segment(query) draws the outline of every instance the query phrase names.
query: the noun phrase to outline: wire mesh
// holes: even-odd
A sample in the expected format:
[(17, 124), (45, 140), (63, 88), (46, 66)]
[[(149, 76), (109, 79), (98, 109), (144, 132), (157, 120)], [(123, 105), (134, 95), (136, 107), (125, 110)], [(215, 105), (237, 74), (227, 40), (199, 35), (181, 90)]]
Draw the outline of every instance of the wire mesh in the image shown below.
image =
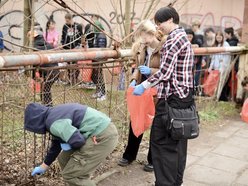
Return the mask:
[(30, 175), (34, 166), (41, 163), (46, 153), (49, 142), (49, 137), (42, 135), (37, 135), (23, 130), (24, 110), (27, 104), (32, 102), (36, 102), (52, 106), (65, 103), (70, 103), (74, 102), (84, 104), (97, 109), (109, 115), (118, 128), (123, 142), (127, 135), (128, 118), (127, 114), (125, 98), (125, 89), (129, 73), (125, 67), (128, 61), (120, 63), (116, 62), (85, 68), (71, 65), (63, 66), (59, 68), (39, 68), (39, 67), (23, 70), (0, 71), (1, 80), (0, 84), (1, 88), (0, 102), (1, 108), (0, 137), (1, 142), (0, 153), (0, 185), (9, 184), (25, 185), (40, 184), (53, 184), (59, 182), (59, 166), (55, 163), (47, 175), (42, 179), (36, 180)]

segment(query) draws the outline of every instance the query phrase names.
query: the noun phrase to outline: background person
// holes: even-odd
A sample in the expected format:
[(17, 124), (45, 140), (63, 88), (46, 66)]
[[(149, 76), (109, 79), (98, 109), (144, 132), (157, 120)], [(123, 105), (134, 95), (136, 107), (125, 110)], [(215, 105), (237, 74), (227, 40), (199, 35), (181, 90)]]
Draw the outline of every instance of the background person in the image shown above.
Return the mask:
[[(159, 69), (160, 63), (160, 54), (159, 52), (162, 47), (163, 42), (160, 42), (156, 35), (156, 28), (154, 24), (149, 20), (143, 20), (139, 25), (136, 31), (136, 43), (134, 43), (132, 48), (133, 52), (133, 57), (135, 60), (135, 65), (136, 67), (131, 78), (131, 82), (130, 86), (134, 86), (140, 84)], [(121, 166), (126, 166), (133, 162), (136, 158), (143, 135), (142, 133), (138, 138), (134, 134), (130, 123), (129, 132), (128, 143), (122, 157), (118, 163)], [(147, 158), (148, 164), (145, 165), (144, 168), (145, 171), (153, 171), (153, 165), (152, 161), (150, 145), (149, 144), (149, 149)]]
[[(62, 34), (61, 43), (64, 49), (68, 50), (76, 48), (79, 48), (81, 44), (81, 38), (83, 34), (81, 25), (73, 21), (73, 16), (69, 13), (68, 12), (65, 16), (65, 23), (62, 30)], [(69, 82), (71, 85), (75, 85), (77, 82), (78, 77), (80, 72), (79, 69), (69, 69), (68, 72)], [(72, 62), (68, 64), (75, 64), (78, 62)]]

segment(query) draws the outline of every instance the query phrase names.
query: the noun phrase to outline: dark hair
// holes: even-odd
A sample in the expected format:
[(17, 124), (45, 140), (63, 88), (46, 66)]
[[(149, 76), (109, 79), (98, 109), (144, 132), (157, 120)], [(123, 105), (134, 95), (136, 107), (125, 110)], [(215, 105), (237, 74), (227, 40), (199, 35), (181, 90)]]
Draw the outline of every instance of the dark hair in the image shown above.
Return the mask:
[(242, 87), (245, 87), (248, 83), (248, 76), (245, 76), (243, 81), (241, 83)]
[(206, 33), (211, 32), (215, 33), (214, 29), (211, 27), (207, 28), (206, 28), (204, 32), (204, 35), (206, 35)]
[(48, 33), (48, 29), (49, 29), (51, 23), (55, 24), (56, 23), (53, 18), (53, 16), (51, 16), (47, 22), (46, 25), (46, 35), (45, 40), (47, 40)]
[(223, 32), (221, 31), (217, 31), (215, 37), (215, 41), (214, 46), (218, 46), (219, 43), (217, 42), (216, 38), (218, 35), (222, 36), (222, 39), (221, 46), (223, 46), (225, 41)]
[(154, 17), (154, 20), (156, 24), (158, 23), (162, 23), (166, 21), (167, 21), (172, 18), (173, 19), (173, 23), (178, 24), (179, 24), (180, 18), (179, 20), (179, 16), (176, 10), (172, 7), (162, 7), (164, 8), (160, 8), (156, 13)]
[(233, 27), (228, 27), (227, 29), (226, 27), (224, 31), (226, 32), (224, 33), (231, 34), (231, 36), (234, 36), (234, 31)]
[(185, 29), (186, 34), (190, 34), (194, 36), (194, 33), (192, 29)]
[(34, 30), (35, 30), (43, 32), (43, 30), (40, 24), (41, 23), (35, 22), (34, 23)]

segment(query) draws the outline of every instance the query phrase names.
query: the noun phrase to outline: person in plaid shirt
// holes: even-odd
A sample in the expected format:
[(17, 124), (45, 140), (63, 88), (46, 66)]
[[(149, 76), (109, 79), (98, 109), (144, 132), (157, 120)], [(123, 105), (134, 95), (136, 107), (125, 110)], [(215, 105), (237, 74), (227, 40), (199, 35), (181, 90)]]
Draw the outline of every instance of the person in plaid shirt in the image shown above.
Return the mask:
[(157, 11), (154, 18), (158, 27), (164, 34), (168, 34), (168, 37), (161, 50), (160, 70), (158, 71), (141, 84), (135, 87), (133, 94), (136, 95), (142, 95), (146, 89), (158, 85), (158, 102), (156, 105), (156, 112), (151, 131), (151, 142), (152, 158), (154, 166), (154, 170), (156, 179), (155, 184), (157, 186), (180, 186), (183, 182), (183, 175), (186, 164), (187, 150), (187, 140), (173, 140), (170, 135), (169, 128), (168, 109), (168, 105), (174, 108), (181, 109), (188, 108), (194, 104), (193, 93), (193, 72), (194, 54), (191, 45), (183, 28), (179, 28), (179, 16), (176, 10), (171, 7), (164, 7)]

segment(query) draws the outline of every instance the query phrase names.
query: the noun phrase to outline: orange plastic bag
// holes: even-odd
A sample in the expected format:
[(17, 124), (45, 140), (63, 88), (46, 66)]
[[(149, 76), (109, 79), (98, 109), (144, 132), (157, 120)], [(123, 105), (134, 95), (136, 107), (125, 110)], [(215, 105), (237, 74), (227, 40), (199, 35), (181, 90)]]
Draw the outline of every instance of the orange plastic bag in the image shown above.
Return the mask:
[(157, 94), (157, 92), (156, 88), (152, 88), (145, 90), (145, 91), (141, 96), (137, 96), (133, 95), (133, 91), (134, 89), (133, 87), (129, 87), (127, 91), (127, 107), (130, 114), (131, 121), (131, 125), (134, 135), (137, 137), (144, 133), (151, 125), (155, 114), (155, 107), (153, 99), (153, 96)]
[(241, 113), (241, 117), (244, 122), (248, 123), (248, 99), (246, 99), (243, 105)]
[[(93, 80), (91, 79), (92, 73), (92, 67), (91, 69), (89, 65), (89, 68), (87, 65), (86, 68), (80, 69), (80, 71), (83, 83), (84, 82), (90, 82)], [(87, 64), (92, 63), (92, 60), (86, 60), (84, 61), (79, 61), (76, 63), (81, 64)]]
[(204, 88), (204, 93), (209, 96), (213, 96), (218, 85), (220, 74), (221, 73), (217, 70), (212, 70), (209, 74), (203, 86)]
[[(41, 91), (41, 83), (36, 81), (33, 79), (31, 79), (29, 86), (31, 90), (32, 93), (40, 93)], [(39, 72), (37, 72), (36, 71), (35, 76), (37, 79), (41, 77), (40, 76)]]

